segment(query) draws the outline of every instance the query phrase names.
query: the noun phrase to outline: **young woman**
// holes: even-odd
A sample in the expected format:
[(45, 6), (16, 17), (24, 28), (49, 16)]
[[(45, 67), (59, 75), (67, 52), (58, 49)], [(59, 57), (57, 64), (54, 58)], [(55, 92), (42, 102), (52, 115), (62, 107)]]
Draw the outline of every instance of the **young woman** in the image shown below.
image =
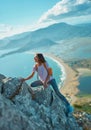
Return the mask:
[(36, 63), (35, 64), (33, 68), (32, 74), (26, 78), (23, 78), (22, 81), (25, 81), (31, 79), (34, 75), (36, 71), (38, 74), (39, 80), (35, 81), (31, 83), (31, 87), (37, 87), (42, 85), (42, 87), (43, 85), (45, 89), (48, 85), (51, 85), (53, 88), (55, 92), (59, 97), (60, 98), (63, 100), (66, 105), (68, 109), (68, 112), (71, 112), (71, 108), (70, 104), (64, 96), (60, 93), (56, 82), (52, 75), (50, 75), (49, 68), (49, 66), (43, 55), (44, 54), (39, 53), (35, 55), (34, 59)]

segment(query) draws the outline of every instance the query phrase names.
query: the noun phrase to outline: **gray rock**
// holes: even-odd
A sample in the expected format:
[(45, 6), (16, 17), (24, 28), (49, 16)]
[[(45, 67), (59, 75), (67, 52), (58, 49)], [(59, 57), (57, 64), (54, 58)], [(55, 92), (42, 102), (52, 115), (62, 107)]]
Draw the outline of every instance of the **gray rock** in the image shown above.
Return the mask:
[(6, 78), (4, 75), (0, 74), (0, 81), (1, 81)]
[(16, 78), (4, 78), (3, 81), (3, 95), (8, 98), (9, 98), (13, 95), (11, 94), (14, 94), (15, 91), (18, 90), (21, 84), (20, 80)]
[(28, 91), (29, 86), (25, 83), (23, 83), (21, 88), (18, 94), (14, 96), (12, 100), (9, 99), (9, 98), (17, 89), (21, 83), (21, 82), (19, 79), (15, 78), (4, 78), (1, 83), (1, 81), (0, 80), (1, 86), (3, 85), (4, 90), (2, 94), (0, 94), (0, 130), (24, 130), (22, 129), (27, 130), (81, 130), (81, 129), (78, 125), (72, 114), (68, 117), (66, 115), (66, 107), (64, 103), (62, 101), (55, 93), (49, 86), (47, 89), (40, 88), (40, 89), (33, 90), (34, 92), (34, 98), (32, 98), (32, 94)]
[(4, 92), (3, 91), (3, 82), (0, 82), (0, 93)]
[(90, 130), (91, 128), (91, 114), (89, 114), (85, 112), (77, 111), (79, 112), (75, 112), (74, 115), (79, 125), (82, 126), (83, 129), (86, 130)]

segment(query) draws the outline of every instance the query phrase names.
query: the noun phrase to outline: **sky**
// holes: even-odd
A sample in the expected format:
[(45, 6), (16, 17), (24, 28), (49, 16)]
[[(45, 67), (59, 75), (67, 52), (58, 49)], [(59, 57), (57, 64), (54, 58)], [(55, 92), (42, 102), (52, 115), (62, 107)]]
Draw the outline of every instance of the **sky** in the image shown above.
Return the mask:
[(86, 23), (90, 22), (91, 24), (91, 0), (0, 0), (0, 39), (5, 37), (20, 33), (28, 31), (30, 31), (43, 27), (45, 27), (52, 24), (60, 22), (65, 22), (69, 24), (75, 24)]

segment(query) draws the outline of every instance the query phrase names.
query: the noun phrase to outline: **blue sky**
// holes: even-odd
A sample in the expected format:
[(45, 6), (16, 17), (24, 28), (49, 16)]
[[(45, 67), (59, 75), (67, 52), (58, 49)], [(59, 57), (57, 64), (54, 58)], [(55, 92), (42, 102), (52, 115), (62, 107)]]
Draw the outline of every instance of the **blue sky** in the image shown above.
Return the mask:
[(56, 3), (60, 1), (61, 0), (0, 0), (0, 23), (8, 24), (13, 25), (24, 25), (28, 24), (29, 25), (35, 22), (39, 19), (41, 15), (49, 9), (53, 7)]
[(71, 24), (76, 24), (80, 23), (91, 22), (91, 0), (0, 0), (0, 38), (4, 38), (4, 37), (23, 32), (32, 30), (49, 25), (54, 23), (61, 22), (65, 22)]

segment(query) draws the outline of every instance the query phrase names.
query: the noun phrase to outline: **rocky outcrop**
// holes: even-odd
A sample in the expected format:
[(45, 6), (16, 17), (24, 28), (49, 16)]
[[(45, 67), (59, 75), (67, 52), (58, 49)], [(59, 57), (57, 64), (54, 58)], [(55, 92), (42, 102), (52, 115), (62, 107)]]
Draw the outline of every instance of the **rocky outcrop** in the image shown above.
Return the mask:
[(75, 117), (79, 125), (82, 126), (83, 130), (91, 130), (91, 114), (84, 112), (79, 111), (75, 111), (74, 114)]
[(38, 88), (34, 90), (34, 95), (32, 96), (28, 88), (30, 87), (24, 82), (22, 85), (21, 82), (18, 78), (8, 78), (2, 75), (0, 75), (0, 130), (82, 130), (82, 128), (78, 126), (78, 125), (75, 119), (71, 113), (67, 118), (66, 114), (66, 110), (67, 111), (64, 103), (59, 98), (52, 89), (53, 88), (49, 87), (48, 88), (44, 90), (43, 88)]

